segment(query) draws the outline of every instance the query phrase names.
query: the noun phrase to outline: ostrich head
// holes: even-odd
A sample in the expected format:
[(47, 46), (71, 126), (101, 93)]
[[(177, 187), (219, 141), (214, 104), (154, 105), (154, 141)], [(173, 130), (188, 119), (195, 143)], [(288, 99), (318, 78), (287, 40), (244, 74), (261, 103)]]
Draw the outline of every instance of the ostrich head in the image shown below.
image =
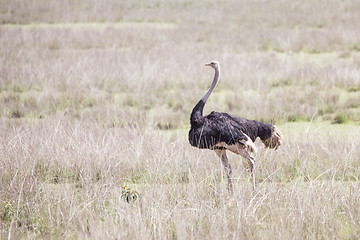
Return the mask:
[(206, 63), (205, 66), (209, 66), (215, 69), (215, 70), (219, 70), (220, 66), (219, 62), (217, 61), (211, 61), (210, 63)]

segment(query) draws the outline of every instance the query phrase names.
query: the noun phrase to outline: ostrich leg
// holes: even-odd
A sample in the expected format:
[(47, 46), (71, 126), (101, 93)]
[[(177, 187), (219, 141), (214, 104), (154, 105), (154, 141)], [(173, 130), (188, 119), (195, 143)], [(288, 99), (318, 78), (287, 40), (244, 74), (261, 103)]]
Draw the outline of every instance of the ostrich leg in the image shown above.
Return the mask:
[(248, 161), (250, 166), (251, 176), (252, 176), (253, 190), (255, 193), (256, 189), (256, 176), (255, 172), (256, 168), (255, 165), (255, 161), (254, 157), (247, 153), (248, 156), (246, 158)]
[(226, 150), (224, 149), (216, 149), (215, 151), (216, 153), (220, 158), (225, 169), (227, 175), (228, 183), (228, 190), (230, 195), (233, 195), (233, 189), (231, 177), (232, 170), (226, 154)]
[(234, 153), (240, 155), (247, 160), (250, 166), (251, 176), (252, 177), (253, 189), (254, 193), (256, 190), (256, 176), (255, 171), (256, 173), (255, 159), (246, 149), (244, 145), (240, 144), (236, 144), (238, 145), (232, 145), (228, 147), (229, 150)]

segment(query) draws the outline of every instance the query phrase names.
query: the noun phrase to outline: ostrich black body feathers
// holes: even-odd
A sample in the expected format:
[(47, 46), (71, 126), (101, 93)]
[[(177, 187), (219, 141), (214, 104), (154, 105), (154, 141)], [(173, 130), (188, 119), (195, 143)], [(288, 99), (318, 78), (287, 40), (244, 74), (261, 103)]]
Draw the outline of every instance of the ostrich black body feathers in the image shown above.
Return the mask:
[(248, 141), (250, 139), (254, 142), (258, 136), (263, 141), (264, 141), (272, 136), (273, 130), (273, 124), (264, 123), (254, 120), (250, 120), (225, 113), (213, 112), (206, 116), (202, 116), (202, 110), (205, 104), (201, 99), (193, 110), (190, 118), (191, 126), (189, 133), (189, 141), (192, 146), (204, 149), (211, 149), (215, 146), (222, 143), (229, 145), (239, 144)]

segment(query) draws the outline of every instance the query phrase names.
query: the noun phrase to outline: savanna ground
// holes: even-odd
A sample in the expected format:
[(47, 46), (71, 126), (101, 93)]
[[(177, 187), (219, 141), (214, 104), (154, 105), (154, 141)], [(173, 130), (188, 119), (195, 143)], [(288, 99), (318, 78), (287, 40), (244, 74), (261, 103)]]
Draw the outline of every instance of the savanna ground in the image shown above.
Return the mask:
[[(355, 0), (341, 1), (290, 1), (282, 0), (246, 1), (114, 1), (0, 0), (0, 141), (0, 239), (360, 239), (360, 2)], [(219, 60), (222, 67), (222, 78), (205, 108), (206, 113), (215, 110), (277, 124), (284, 134), (284, 144), (278, 151), (266, 150), (258, 143), (257, 163), (258, 191), (253, 193), (247, 164), (241, 157), (231, 154), (235, 193), (232, 199), (228, 197), (223, 169), (214, 152), (195, 149), (188, 144), (187, 137), (191, 109), (203, 95), (211, 83), (213, 71), (203, 65), (210, 60)]]

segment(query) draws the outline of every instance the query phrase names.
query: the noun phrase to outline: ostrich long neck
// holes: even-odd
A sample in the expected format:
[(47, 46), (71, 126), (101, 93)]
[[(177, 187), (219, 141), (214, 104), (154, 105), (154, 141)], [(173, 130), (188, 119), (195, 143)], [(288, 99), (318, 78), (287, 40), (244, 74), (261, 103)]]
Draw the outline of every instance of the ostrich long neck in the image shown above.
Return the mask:
[(216, 70), (215, 68), (215, 73), (213, 81), (210, 88), (209, 89), (202, 98), (193, 109), (192, 111), (190, 120), (192, 124), (193, 123), (198, 122), (198, 120), (202, 118), (203, 114), (203, 109), (205, 105), (206, 102), (213, 91), (219, 80), (220, 74), (220, 68), (219, 66)]
[(220, 75), (220, 71), (219, 66), (216, 70), (215, 68), (215, 73), (213, 81), (211, 86), (207, 92), (206, 93), (201, 100), (202, 100), (205, 104), (211, 94), (215, 87), (218, 82)]

